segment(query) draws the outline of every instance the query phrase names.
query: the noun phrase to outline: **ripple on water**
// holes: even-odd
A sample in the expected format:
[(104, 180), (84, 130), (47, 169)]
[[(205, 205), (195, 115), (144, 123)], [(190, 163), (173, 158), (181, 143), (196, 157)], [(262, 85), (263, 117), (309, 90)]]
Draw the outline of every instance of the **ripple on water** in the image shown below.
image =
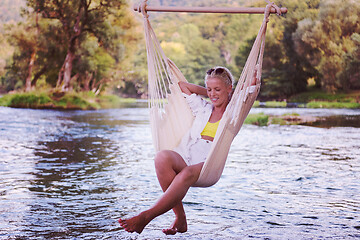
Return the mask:
[[(161, 193), (155, 174), (153, 164), (154, 151), (152, 146), (147, 109), (140, 108), (91, 111), (55, 111), (0, 108), (0, 239), (36, 239), (163, 239), (161, 229), (173, 222), (173, 214), (169, 212), (151, 222), (142, 235), (130, 234), (123, 231), (117, 223), (117, 218), (131, 216), (151, 206)], [(320, 128), (301, 126), (284, 126), (272, 125), (265, 127), (245, 125), (235, 139), (230, 151), (226, 167), (220, 181), (211, 188), (191, 188), (184, 200), (190, 231), (170, 238), (178, 239), (348, 239), (360, 237), (360, 223), (358, 219), (360, 208), (360, 140), (360, 128), (344, 127)], [(328, 112), (304, 110), (307, 115), (329, 116)], [(348, 115), (357, 115), (352, 111)]]

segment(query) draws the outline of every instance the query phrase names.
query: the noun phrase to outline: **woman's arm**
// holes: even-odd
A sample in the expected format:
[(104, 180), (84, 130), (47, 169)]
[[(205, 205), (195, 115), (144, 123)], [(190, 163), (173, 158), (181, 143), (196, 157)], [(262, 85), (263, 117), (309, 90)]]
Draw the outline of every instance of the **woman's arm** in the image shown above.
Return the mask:
[(198, 95), (207, 96), (207, 92), (206, 88), (198, 85), (186, 82), (179, 82), (180, 90), (181, 88), (182, 92), (188, 95), (192, 95), (190, 94), (194, 93)]

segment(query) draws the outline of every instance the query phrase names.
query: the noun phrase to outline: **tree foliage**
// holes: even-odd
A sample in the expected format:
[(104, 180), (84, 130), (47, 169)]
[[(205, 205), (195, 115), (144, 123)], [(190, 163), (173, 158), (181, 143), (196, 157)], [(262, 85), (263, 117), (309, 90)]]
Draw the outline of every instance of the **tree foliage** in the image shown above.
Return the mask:
[[(98, 92), (104, 90), (105, 86), (117, 84), (125, 79), (118, 77), (133, 70), (128, 61), (132, 62), (132, 51), (136, 50), (141, 35), (137, 29), (138, 24), (129, 10), (126, 1), (114, 1), (92, 0), (70, 1), (27, 0), (28, 7), (25, 15), (26, 21), (8, 27), (8, 35), (15, 48), (12, 59), (5, 77), (7, 81), (19, 82), (24, 86), (28, 75), (34, 87), (39, 78), (44, 79), (47, 84), (65, 91), (73, 89), (80, 90), (92, 90)], [(10, 87), (15, 88), (14, 83)]]
[(328, 91), (333, 92), (339, 89), (347, 90), (352, 88), (359, 87), (360, 83), (359, 77), (360, 73), (359, 62), (360, 57), (359, 52), (359, 42), (360, 22), (359, 18), (360, 12), (360, 3), (352, 0), (337, 1), (331, 0), (323, 0), (320, 4), (320, 10), (318, 16), (314, 19), (306, 18), (298, 22), (298, 27), (296, 31), (293, 35), (297, 53), (304, 56), (314, 65), (321, 75), (321, 86)]
[[(29, 81), (31, 87), (48, 86), (65, 90), (74, 89), (78, 91), (91, 90), (97, 93), (108, 89), (129, 95), (146, 94), (147, 65), (141, 26), (142, 14), (133, 13), (126, 0), (115, 1), (97, 0), (22, 0), (27, 2), (28, 6), (21, 22), (9, 24), (0, 31), (0, 42), (5, 48), (0, 49), (0, 67), (1, 85), (9, 91), (17, 88), (28, 89)], [(307, 90), (310, 80), (315, 82), (317, 86), (329, 91), (360, 89), (360, 31), (359, 14), (360, 2), (352, 0), (276, 0), (276, 5), (288, 7), (288, 13), (283, 17), (271, 16), (268, 26), (263, 68), (261, 97), (280, 99)], [(189, 81), (202, 84), (206, 70), (216, 65), (222, 65), (228, 67), (238, 79), (263, 19), (263, 15), (225, 14), (157, 13), (151, 11), (150, 19), (166, 55), (176, 63)], [(225, 0), (150, 0), (149, 5), (178, 6), (244, 6), (265, 7), (265, 1), (241, 0), (237, 1)]]
[[(340, 2), (327, 0), (278, 0), (275, 4), (288, 7), (288, 13), (283, 17), (271, 16), (268, 27), (262, 77), (263, 81), (261, 96), (271, 98), (285, 98), (291, 95), (307, 90), (309, 80), (314, 80), (317, 86), (327, 90), (348, 89), (358, 88), (359, 70), (358, 44), (356, 32), (359, 32), (359, 14), (358, 10), (360, 3), (349, 0)], [(159, 36), (170, 57), (174, 59), (181, 69), (185, 69), (185, 76), (193, 82), (198, 82), (205, 69), (214, 65), (224, 65), (230, 68), (235, 76), (239, 76), (250, 50), (262, 20), (262, 16), (246, 15), (230, 15), (216, 14), (208, 15), (182, 14), (172, 18), (161, 17), (155, 20), (157, 29), (160, 29)], [(196, 39), (200, 50), (204, 42), (211, 41), (211, 46), (218, 51), (211, 51), (210, 57), (205, 55), (210, 52), (204, 49), (200, 52), (190, 52), (191, 39)], [(188, 33), (189, 39), (178, 36), (186, 33), (180, 31), (185, 24), (193, 24), (193, 32)], [(263, 1), (253, 2), (245, 1), (239, 4), (259, 7), (264, 5)], [(330, 33), (340, 28), (348, 36)], [(194, 53), (203, 55), (208, 60), (204, 63), (199, 55), (189, 57)], [(322, 54), (325, 48), (330, 49), (334, 54)], [(176, 45), (172, 43), (175, 35), (179, 39)], [(303, 39), (307, 39), (317, 44), (312, 46)], [(320, 36), (325, 43), (320, 47), (321, 41), (315, 37)], [(314, 26), (321, 23), (320, 32)], [(191, 4), (203, 5), (201, 0)], [(335, 80), (330, 81), (329, 75), (333, 75)], [(228, 1), (223, 0), (221, 4), (228, 5)], [(193, 38), (196, 32), (200, 38)], [(171, 24), (172, 20), (177, 24)], [(199, 68), (199, 62), (203, 69)], [(176, 1), (171, 1), (170, 5)], [(210, 3), (205, 3), (208, 7)], [(333, 82), (338, 82), (334, 86)], [(317, 32), (317, 35), (311, 34)]]

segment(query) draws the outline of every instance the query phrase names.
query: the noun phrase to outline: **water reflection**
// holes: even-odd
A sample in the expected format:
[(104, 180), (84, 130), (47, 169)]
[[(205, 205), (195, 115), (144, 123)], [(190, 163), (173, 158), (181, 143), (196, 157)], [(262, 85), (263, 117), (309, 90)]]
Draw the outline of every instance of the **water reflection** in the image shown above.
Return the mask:
[[(131, 216), (153, 204), (161, 192), (157, 182), (153, 166), (154, 151), (152, 145), (148, 120), (148, 109), (130, 108), (94, 111), (56, 111), (0, 108), (0, 239), (163, 239), (161, 229), (168, 226), (174, 219), (171, 212), (153, 221), (141, 236), (124, 232), (117, 223), (117, 217)], [(272, 125), (265, 127), (246, 125), (235, 139), (221, 180), (213, 187), (204, 189), (198, 188), (191, 189), (184, 201), (189, 221), (189, 232), (171, 238), (178, 239), (335, 239), (360, 238), (360, 223), (358, 219), (360, 212), (360, 128), (348, 127), (321, 128), (304, 126), (286, 126)], [(324, 117), (330, 117), (329, 112), (322, 113), (304, 109), (302, 114)], [(345, 113), (342, 109), (341, 114), (350, 118), (360, 116), (353, 111)], [(283, 114), (284, 110), (275, 109), (272, 114)]]
[[(110, 140), (93, 137), (86, 137), (84, 138), (76, 139), (62, 138), (55, 142), (38, 142), (39, 148), (35, 149), (34, 155), (39, 157), (35, 167), (35, 175), (37, 180), (35, 184), (36, 188), (36, 192), (40, 191), (39, 186), (46, 190), (50, 188), (54, 190), (54, 183), (62, 182), (74, 177), (78, 180), (94, 173), (104, 171), (104, 169), (112, 164), (111, 158), (115, 157), (113, 153), (107, 150), (112, 148)], [(71, 193), (76, 194), (83, 194), (84, 186), (79, 189), (70, 185), (70, 186), (60, 184), (59, 188), (56, 190), (61, 194), (67, 195)], [(78, 192), (73, 190), (81, 190)]]
[(358, 115), (336, 115), (334, 116), (320, 117), (317, 121), (306, 124), (306, 125), (310, 126), (319, 127), (323, 127), (327, 128), (334, 127), (353, 127), (360, 128), (360, 116)]

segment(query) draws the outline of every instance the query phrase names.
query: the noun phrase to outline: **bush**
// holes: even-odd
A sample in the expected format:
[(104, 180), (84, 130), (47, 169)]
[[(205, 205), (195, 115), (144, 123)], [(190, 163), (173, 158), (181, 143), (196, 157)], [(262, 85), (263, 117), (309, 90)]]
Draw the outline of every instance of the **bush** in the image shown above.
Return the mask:
[(16, 93), (18, 94), (10, 95), (10, 96), (8, 100), (7, 105), (11, 107), (32, 108), (38, 108), (43, 107), (47, 105), (52, 104), (52, 102), (51, 98), (44, 93)]
[(100, 106), (94, 102), (92, 102), (88, 100), (81, 96), (81, 94), (73, 93), (68, 93), (70, 94), (65, 94), (65, 95), (58, 99), (54, 103), (55, 108), (72, 109), (92, 110), (100, 108)]
[(245, 120), (244, 123), (247, 124), (252, 124), (260, 126), (268, 126), (269, 116), (262, 114), (264, 113), (260, 113), (258, 114), (249, 114)]
[(73, 109), (90, 110), (102, 108), (117, 108), (131, 105), (136, 102), (136, 99), (130, 98), (123, 99), (115, 95), (111, 95), (97, 96), (91, 92), (82, 92), (78, 93), (74, 92), (68, 93), (53, 91), (51, 92), (36, 92), (24, 93), (8, 94), (0, 97), (0, 106), (14, 107), (19, 108), (29, 108), (66, 109)]
[(11, 100), (10, 95), (4, 95), (0, 97), (0, 106), (8, 106), (10, 101)]

